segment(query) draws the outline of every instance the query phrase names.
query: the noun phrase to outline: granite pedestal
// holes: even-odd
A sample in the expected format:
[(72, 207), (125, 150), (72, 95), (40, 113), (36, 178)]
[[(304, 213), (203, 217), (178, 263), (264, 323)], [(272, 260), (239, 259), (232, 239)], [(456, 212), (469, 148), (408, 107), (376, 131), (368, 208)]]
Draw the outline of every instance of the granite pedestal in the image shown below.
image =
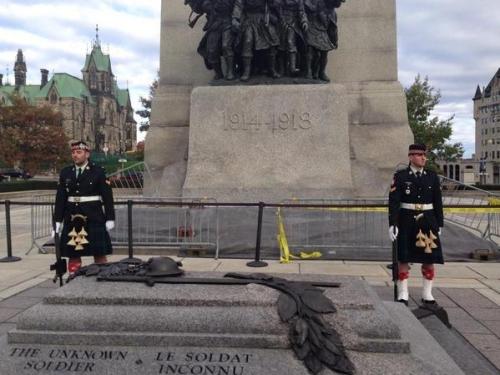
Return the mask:
[[(212, 374), (251, 375), (273, 374), (304, 375), (308, 373), (302, 362), (294, 357), (288, 337), (288, 326), (279, 319), (276, 304), (279, 292), (261, 285), (172, 285), (158, 284), (153, 287), (141, 284), (98, 282), (91, 278), (80, 278), (46, 296), (43, 302), (26, 311), (18, 320), (16, 329), (8, 334), (8, 339), (0, 343), (0, 371), (1, 375), (80, 373), (113, 374)], [(327, 277), (315, 275), (287, 275), (287, 279), (341, 282), (341, 288), (326, 288), (325, 293), (338, 309), (338, 313), (323, 315), (341, 337), (349, 357), (356, 367), (356, 374), (461, 374), (461, 371), (404, 306), (397, 304), (383, 304), (367, 284), (357, 278), (347, 277)], [(188, 277), (221, 277), (217, 274), (188, 273)], [(329, 369), (320, 374), (334, 374)]]
[(187, 173), (183, 188), (183, 196), (207, 196), (220, 201), (279, 201), (282, 197), (307, 196), (313, 198), (332, 196), (340, 198), (352, 196), (353, 188), (351, 178), (348, 119), (345, 88), (341, 85), (281, 85), (271, 86), (198, 87), (192, 92)]

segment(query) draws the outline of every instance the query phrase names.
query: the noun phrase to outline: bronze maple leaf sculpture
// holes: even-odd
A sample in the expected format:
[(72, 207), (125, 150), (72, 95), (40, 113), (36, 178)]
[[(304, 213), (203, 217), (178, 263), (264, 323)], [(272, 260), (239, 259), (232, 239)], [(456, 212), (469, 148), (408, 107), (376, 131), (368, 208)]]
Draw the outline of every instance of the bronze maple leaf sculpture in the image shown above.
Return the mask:
[(317, 374), (325, 367), (343, 374), (355, 374), (354, 366), (347, 356), (339, 334), (323, 319), (322, 314), (333, 313), (337, 311), (331, 300), (324, 295), (323, 290), (308, 283), (298, 282), (291, 282), (285, 279), (272, 277), (268, 275), (261, 274), (241, 275), (243, 274), (228, 273), (225, 277), (252, 279), (259, 280), (259, 283), (278, 290), (282, 292), (278, 299), (278, 313), (282, 321), (288, 323), (290, 328), (289, 335), (293, 350), (299, 360), (303, 361), (308, 370), (313, 374)]

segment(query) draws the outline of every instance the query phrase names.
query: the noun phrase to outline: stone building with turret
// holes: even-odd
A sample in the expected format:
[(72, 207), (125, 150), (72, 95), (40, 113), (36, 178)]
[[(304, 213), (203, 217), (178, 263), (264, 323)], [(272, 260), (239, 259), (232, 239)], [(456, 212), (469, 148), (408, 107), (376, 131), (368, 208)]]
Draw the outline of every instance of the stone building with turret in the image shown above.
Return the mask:
[(485, 88), (484, 86), (482, 90), (478, 84), (473, 100), (475, 127), (475, 155), (478, 167), (479, 180), (484, 184), (500, 184), (500, 70), (499, 68)]
[(26, 84), (27, 67), (22, 50), (18, 50), (14, 67), (15, 85), (3, 81), (3, 77), (0, 73), (0, 103), (10, 105), (10, 96), (16, 94), (25, 99), (28, 103), (41, 106), (46, 105), (51, 106), (63, 115), (63, 125), (67, 136), (71, 139), (83, 139), (96, 151), (108, 151), (112, 153), (119, 153), (136, 149), (136, 122), (133, 117), (134, 111), (131, 104), (129, 89), (119, 89), (112, 69), (111, 60), (109, 55), (103, 53), (97, 34), (91, 51), (86, 57), (82, 71), (82, 79), (66, 73), (54, 73), (50, 79), (48, 70), (41, 69), (40, 84)]

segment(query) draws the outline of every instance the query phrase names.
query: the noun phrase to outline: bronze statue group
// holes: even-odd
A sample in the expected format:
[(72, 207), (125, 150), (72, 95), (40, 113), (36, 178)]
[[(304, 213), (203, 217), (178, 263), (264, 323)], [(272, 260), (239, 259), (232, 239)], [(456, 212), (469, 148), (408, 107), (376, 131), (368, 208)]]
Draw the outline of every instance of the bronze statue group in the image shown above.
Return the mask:
[(226, 79), (230, 81), (238, 78), (245, 82), (254, 76), (266, 74), (273, 78), (286, 77), (302, 77), (306, 79), (330, 82), (326, 72), (329, 51), (338, 47), (338, 31), (336, 9), (346, 0), (184, 0), (191, 8), (192, 12), (190, 16), (189, 25), (193, 28), (201, 16), (206, 15), (206, 22), (203, 28), (204, 35), (198, 47), (198, 53), (203, 57), (206, 67), (215, 72), (214, 80)]

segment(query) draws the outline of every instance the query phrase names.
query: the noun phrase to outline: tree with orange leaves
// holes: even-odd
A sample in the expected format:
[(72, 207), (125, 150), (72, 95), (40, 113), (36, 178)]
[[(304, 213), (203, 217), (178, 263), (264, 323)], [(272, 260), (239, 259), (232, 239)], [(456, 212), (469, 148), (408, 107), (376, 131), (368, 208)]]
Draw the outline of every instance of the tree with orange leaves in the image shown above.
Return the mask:
[(8, 105), (0, 103), (0, 159), (5, 165), (18, 166), (33, 174), (44, 168), (51, 167), (58, 168), (67, 162), (70, 154), (68, 139), (65, 134), (62, 124), (62, 115), (47, 106), (32, 106), (24, 99), (14, 95), (8, 99), (12, 102)]

